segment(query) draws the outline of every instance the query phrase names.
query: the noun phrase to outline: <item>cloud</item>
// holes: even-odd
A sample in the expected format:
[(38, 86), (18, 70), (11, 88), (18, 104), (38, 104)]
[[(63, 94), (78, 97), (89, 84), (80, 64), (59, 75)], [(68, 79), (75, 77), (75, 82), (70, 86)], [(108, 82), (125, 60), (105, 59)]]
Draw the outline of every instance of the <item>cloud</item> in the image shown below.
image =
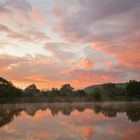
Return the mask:
[(109, 44), (107, 43), (93, 43), (93, 48), (94, 48), (101, 51), (108, 53), (108, 54), (116, 56), (117, 60), (118, 58), (119, 63), (125, 66), (129, 69), (133, 69), (135, 70), (140, 68), (139, 62), (140, 60), (139, 56), (140, 50), (139, 46), (140, 40), (139, 42), (138, 36), (140, 35), (139, 32), (137, 33), (135, 33), (131, 35), (127, 35), (123, 37), (117, 41), (115, 41)]
[[(81, 134), (83, 135), (90, 136), (90, 133), (93, 137), (94, 136), (97, 134), (95, 130), (95, 129), (92, 128), (91, 125), (93, 126), (93, 124), (108, 122), (111, 120), (105, 116), (101, 114), (98, 114), (98, 115), (93, 112), (94, 111), (90, 109), (87, 109), (83, 110), (83, 112), (78, 112), (80, 111), (75, 112), (76, 110), (71, 113), (71, 119), (68, 120), (64, 119), (62, 123), (65, 125), (73, 127), (77, 126), (80, 127), (86, 127), (82, 129)], [(92, 132), (94, 133), (91, 133)]]
[(0, 25), (0, 32), (3, 32), (7, 34), (6, 37), (13, 38), (11, 39), (16, 39), (22, 41), (32, 41), (32, 39), (28, 36), (24, 34), (16, 32), (13, 31), (6, 26), (1, 24)]
[(88, 70), (84, 69), (75, 69), (68, 71), (65, 73), (63, 74), (67, 75), (65, 76), (70, 78), (68, 79), (72, 79), (74, 80), (78, 79), (79, 81), (86, 82), (88, 83), (86, 84), (85, 82), (85, 87), (86, 86), (94, 84), (99, 84), (109, 82), (116, 82), (117, 84), (118, 80), (120, 82), (125, 82), (129, 80), (130, 79), (134, 79), (132, 78), (139, 80), (140, 76), (139, 78), (139, 72), (137, 71), (129, 70), (126, 68), (120, 65), (117, 66), (114, 66), (110, 68), (106, 69), (92, 69)]
[(6, 78), (13, 81), (16, 85), (23, 87), (27, 86), (29, 84), (34, 83), (38, 86), (42, 88), (45, 88), (60, 87), (62, 84), (69, 83), (76, 88), (82, 88), (90, 85), (103, 83), (106, 82), (125, 82), (132, 78), (139, 79), (139, 71), (135, 72), (131, 70), (128, 71), (128, 69), (124, 67), (119, 65), (114, 66), (114, 65), (107, 69), (96, 69), (78, 68), (79, 66), (80, 65), (76, 66), (71, 63), (68, 63), (68, 61), (64, 62), (59, 61), (53, 57), (44, 56), (39, 54), (34, 56), (30, 55), (27, 55), (22, 57), (7, 55), (1, 54), (0, 57), (0, 66), (1, 64), (0, 75), (1, 75)]
[[(56, 24), (56, 27), (60, 33), (62, 33), (63, 37), (64, 37), (70, 40), (79, 41), (91, 41), (101, 39), (108, 39), (110, 36), (112, 39), (112, 35), (115, 36), (119, 34), (121, 34), (126, 31), (126, 26), (129, 26), (133, 23), (128, 19), (135, 15), (139, 12), (138, 7), (139, 9), (140, 4), (139, 0), (134, 0), (133, 2), (130, 0), (123, 1), (119, 0), (117, 1), (113, 0), (107, 0), (103, 2), (96, 0), (91, 0), (93, 1), (87, 0), (77, 1), (73, 0), (69, 2), (63, 0), (59, 0), (59, 3), (63, 3), (60, 5), (56, 2), (57, 6), (54, 6), (54, 11), (59, 11), (58, 20), (58, 24)], [(133, 26), (132, 24), (131, 28), (127, 29), (129, 32)], [(137, 18), (136, 21), (140, 21)], [(130, 16), (127, 15), (130, 14)], [(115, 22), (112, 21), (115, 20)], [(137, 17), (132, 17), (135, 18)]]
[(82, 61), (84, 68), (90, 69), (91, 68), (92, 68), (95, 63), (96, 62), (94, 62), (91, 60), (87, 58), (84, 58)]
[(9, 23), (11, 24), (15, 26), (16, 26), (21, 29), (21, 27), (27, 28), (31, 28), (33, 25), (38, 24), (36, 25), (42, 24), (46, 24), (46, 17), (44, 15), (43, 11), (38, 8), (37, 8), (30, 4), (30, 2), (25, 0), (24, 1), (22, 0), (0, 0), (0, 18), (5, 20), (3, 21), (6, 22), (8, 25)]
[[(5, 16), (10, 18), (10, 20), (12, 16), (13, 17), (14, 14), (15, 16), (19, 14), (27, 18), (28, 18), (28, 12), (31, 11), (32, 8), (30, 4), (25, 0), (24, 1), (22, 0), (0, 0), (0, 13), (6, 14), (5, 15)], [(12, 18), (13, 19), (14, 21), (14, 18)]]
[(46, 138), (49, 137), (49, 133), (46, 131), (42, 132), (41, 132), (37, 135), (42, 138)]
[[(19, 58), (19, 57), (7, 55), (0, 55), (0, 62), (1, 68), (5, 68), (9, 66), (17, 63), (21, 61)], [(21, 60), (24, 61), (24, 59)]]
[[(22, 116), (25, 120), (34, 121), (40, 121), (47, 117), (51, 117), (51, 115), (52, 115), (50, 110), (46, 110), (45, 112), (39, 111), (37, 111), (34, 115), (34, 117), (31, 116), (26, 114), (25, 112), (22, 112)], [(29, 112), (31, 112), (30, 108), (28, 108), (29, 110)]]
[[(8, 79), (13, 81), (13, 82), (17, 84), (18, 83), (23, 87), (27, 86), (28, 84), (35, 83), (40, 87), (46, 87), (50, 88), (54, 86), (57, 87), (59, 87), (66, 82), (66, 81), (65, 77), (61, 76), (63, 75), (63, 70), (65, 70), (69, 68), (69, 66), (62, 63), (58, 63), (54, 60), (46, 56), (37, 55), (34, 57), (30, 55), (28, 55), (21, 57), (6, 55), (0, 55), (0, 62), (1, 66), (0, 73), (2, 75)], [(56, 72), (57, 70), (57, 74)]]
[(7, 36), (8, 37), (14, 39), (16, 39), (22, 41), (29, 42), (27, 41), (32, 41), (32, 39), (28, 36), (24, 34), (19, 33), (11, 31), (10, 31)]
[(7, 26), (0, 24), (0, 32), (9, 32), (9, 30)]
[(37, 30), (33, 30), (33, 29), (28, 31), (25, 33), (16, 32), (8, 28), (6, 25), (0, 24), (0, 32), (1, 32), (5, 33), (7, 38), (9, 38), (21, 41), (28, 42), (33, 42), (37, 41), (35, 42), (39, 41), (39, 42), (43, 41), (47, 42), (46, 41), (50, 40), (50, 37), (49, 37), (43, 32)]
[(88, 126), (87, 126), (82, 130), (82, 134), (81, 135), (86, 138), (92, 138), (96, 136), (96, 132), (92, 127)]
[(54, 14), (57, 18), (56, 22), (52, 27), (66, 40), (72, 42), (76, 42), (92, 44), (93, 48), (101, 52), (101, 53), (105, 53), (110, 56), (112, 56), (117, 59), (118, 63), (124, 67), (126, 67), (128, 72), (132, 70), (134, 71), (132, 72), (138, 74), (138, 70), (140, 67), (139, 60), (140, 62), (140, 56), (139, 58), (140, 50), (139, 46), (140, 42), (139, 40), (140, 32), (140, 19), (137, 17), (140, 13), (140, 1), (138, 0), (131, 1), (131, 0), (122, 1), (120, 0), (117, 1), (113, 0), (106, 0), (103, 2), (96, 0), (81, 0), (80, 2), (75, 0), (70, 1), (59, 0), (60, 6), (56, 1), (56, 5), (54, 5)]
[(52, 39), (43, 32), (37, 30), (31, 29), (33, 30), (28, 31), (29, 35), (32, 36), (33, 40), (39, 41), (43, 41), (47, 42), (47, 41)]
[(31, 6), (26, 0), (22, 1), (24, 0), (0, 0), (0, 12), (6, 13), (9, 14), (11, 13), (12, 14), (16, 11), (22, 11), (23, 13), (27, 13), (26, 12), (31, 10)]
[(31, 17), (32, 19), (35, 23), (40, 24), (46, 24), (47, 22), (47, 21), (42, 11), (34, 7), (32, 8)]
[(68, 61), (73, 60), (79, 57), (78, 51), (79, 51), (76, 46), (77, 45), (71, 44), (73, 43), (58, 42), (50, 42), (46, 43), (44, 47), (47, 51), (51, 52), (53, 56), (57, 59), (61, 61), (65, 61), (63, 60)]
[(133, 139), (138, 140), (139, 139), (139, 135), (140, 131), (139, 128), (128, 128), (126, 132), (125, 130), (123, 134), (122, 134), (120, 139), (123, 140), (129, 140)]
[[(139, 56), (140, 52), (140, 48), (139, 46), (140, 42), (139, 38), (140, 34), (140, 17), (139, 19), (140, 11), (140, 0), (124, 0), (126, 1), (118, 0), (104, 0), (104, 2), (97, 0), (80, 0), (82, 1), (74, 0), (69, 1), (63, 0), (59, 0), (51, 2), (45, 1), (38, 2), (40, 1), (33, 2), (25, 0), (0, 0), (0, 45), (1, 52), (0, 57), (2, 67), (0, 70), (1, 74), (7, 77), (17, 83), (19, 82), (23, 84), (31, 82), (35, 82), (44, 87), (47, 86), (51, 87), (56, 85), (58, 87), (64, 83), (70, 83), (76, 87), (84, 87), (90, 84), (94, 84), (106, 82), (124, 82), (134, 78), (139, 80), (140, 58)], [(26, 55), (21, 57), (1, 54), (3, 53), (8, 54), (15, 54), (20, 55), (19, 51), (22, 55), (28, 53), (28, 46), (25, 45), (30, 45), (29, 49), (30, 56)], [(17, 46), (21, 46), (21, 51), (20, 48), (11, 51), (11, 44)], [(35, 52), (40, 53), (36, 55)]]

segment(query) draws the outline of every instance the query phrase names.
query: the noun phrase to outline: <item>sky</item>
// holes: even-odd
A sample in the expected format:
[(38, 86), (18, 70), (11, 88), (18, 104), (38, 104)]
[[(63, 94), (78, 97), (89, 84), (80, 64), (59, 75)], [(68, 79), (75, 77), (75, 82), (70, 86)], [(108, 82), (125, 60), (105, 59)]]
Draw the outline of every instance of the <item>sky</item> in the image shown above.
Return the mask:
[(140, 80), (140, 7), (140, 0), (64, 0), (0, 0), (0, 76), (12, 81), (15, 85), (21, 88), (24, 88), (28, 85), (33, 83), (42, 89), (49, 89), (53, 87), (59, 88), (62, 84), (69, 83), (76, 88), (83, 88), (91, 85), (109, 82), (125, 82), (133, 79)]

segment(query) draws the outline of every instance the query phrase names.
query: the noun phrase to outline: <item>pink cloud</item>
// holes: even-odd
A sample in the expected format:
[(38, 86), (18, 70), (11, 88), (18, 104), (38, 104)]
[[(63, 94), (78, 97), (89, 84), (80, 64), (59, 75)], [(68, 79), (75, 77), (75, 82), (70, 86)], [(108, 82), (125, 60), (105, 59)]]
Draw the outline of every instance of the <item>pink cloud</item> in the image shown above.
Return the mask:
[(46, 24), (47, 22), (47, 21), (42, 11), (34, 7), (32, 8), (31, 17), (33, 21), (34, 22), (38, 24)]
[(123, 140), (133, 140), (131, 139), (139, 140), (139, 136), (140, 132), (139, 128), (128, 128), (127, 130), (123, 132), (120, 139)]
[(81, 135), (86, 138), (96, 137), (94, 136), (96, 136), (96, 132), (92, 127), (88, 126), (87, 126), (83, 128)]
[(37, 111), (34, 116), (34, 117), (28, 115), (24, 112), (22, 112), (22, 115), (23, 119), (31, 121), (40, 121), (45, 118), (47, 117), (51, 117), (52, 115), (50, 111), (51, 110), (47, 110), (45, 111)]
[[(37, 56), (33, 57), (26, 57), (28, 56), (20, 57), (7, 56), (0, 55), (0, 63), (1, 65), (0, 74), (11, 80), (15, 83), (21, 86), (25, 86), (30, 83), (35, 82), (41, 87), (60, 87), (61, 84), (68, 83), (77, 88), (81, 88), (93, 84), (98, 84), (106, 82), (125, 82), (131, 79), (139, 79), (140, 60), (139, 53), (140, 55), (139, 38), (140, 34), (139, 17), (138, 19), (139, 11), (139, 7), (140, 3), (136, 0), (132, 2), (114, 1), (106, 0), (106, 4), (97, 0), (86, 2), (88, 1), (77, 2), (79, 1), (71, 1), (60, 0), (60, 3), (56, 2), (51, 3), (51, 7), (48, 8), (46, 14), (41, 5), (44, 0), (40, 1), (39, 5), (31, 5), (26, 1), (17, 0), (16, 2), (10, 0), (6, 2), (2, 1), (2, 8), (0, 10), (0, 20), (1, 18), (0, 30), (4, 37), (4, 41), (2, 40), (0, 48), (4, 51), (11, 45), (7, 44), (13, 42), (24, 43), (23, 46), (27, 43), (39, 43), (40, 51), (41, 53), (45, 48), (43, 55), (46, 50), (46, 54), (51, 57), (41, 57)], [(46, 35), (47, 30), (49, 30), (50, 35), (53, 39)], [(93, 44), (91, 50), (87, 45), (91, 44)], [(6, 46), (6, 44), (5, 40), (8, 40)], [(53, 9), (49, 9), (53, 7)]]
[(85, 57), (82, 61), (84, 68), (88, 69), (92, 68), (95, 63), (96, 62), (94, 62), (90, 59), (86, 58)]
[(45, 132), (41, 132), (37, 135), (42, 138), (46, 138), (49, 137), (49, 132), (47, 131), (43, 131)]
[[(140, 33), (139, 19), (138, 16), (140, 12), (139, 7), (140, 3), (136, 0), (132, 3), (128, 0), (127, 2), (115, 1), (110, 2), (110, 0), (107, 0), (106, 3), (102, 3), (97, 0), (89, 2), (82, 2), (80, 3), (76, 1), (72, 2), (68, 2), (63, 0), (61, 0), (63, 4), (58, 6), (56, 1), (53, 12), (57, 19), (57, 24), (52, 25), (54, 30), (58, 32), (62, 38), (68, 41), (81, 43), (92, 44), (93, 42), (93, 47), (102, 53), (106, 53), (108, 56), (112, 56), (116, 58), (117, 64), (120, 68), (115, 70), (115, 64), (113, 62), (103, 67), (109, 72), (110, 71), (115, 74), (118, 71), (119, 78), (123, 75), (123, 79), (128, 79), (126, 80), (135, 79), (139, 75), (140, 63), (139, 65), (140, 59), (139, 55), (140, 53), (139, 45), (140, 43), (139, 39)], [(106, 81), (113, 78), (111, 76), (105, 74), (100, 76)], [(87, 59), (84, 63), (84, 66), (88, 68), (92, 67), (90, 62), (89, 64)], [(125, 8), (122, 8), (122, 5), (125, 5)], [(127, 73), (125, 75), (122, 73)], [(85, 4), (87, 5), (85, 8)]]

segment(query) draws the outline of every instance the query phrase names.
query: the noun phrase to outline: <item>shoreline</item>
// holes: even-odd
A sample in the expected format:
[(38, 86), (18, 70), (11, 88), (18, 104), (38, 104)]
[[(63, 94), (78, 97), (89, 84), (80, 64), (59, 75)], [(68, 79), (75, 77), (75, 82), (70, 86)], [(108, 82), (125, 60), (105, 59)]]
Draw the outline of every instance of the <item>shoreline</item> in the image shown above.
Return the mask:
[(133, 99), (125, 100), (127, 99), (117, 100), (96, 100), (89, 98), (1, 98), (0, 100), (0, 104), (16, 104), (29, 103), (33, 104), (32, 103), (36, 104), (35, 103), (37, 104), (38, 103), (140, 103), (140, 100)]

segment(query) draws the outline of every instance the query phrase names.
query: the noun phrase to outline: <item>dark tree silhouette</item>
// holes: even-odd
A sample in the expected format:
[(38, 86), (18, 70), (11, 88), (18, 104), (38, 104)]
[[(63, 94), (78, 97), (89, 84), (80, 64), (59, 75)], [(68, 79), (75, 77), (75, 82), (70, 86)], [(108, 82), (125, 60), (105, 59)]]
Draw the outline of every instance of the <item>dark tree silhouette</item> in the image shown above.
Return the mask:
[(29, 86), (25, 88), (25, 93), (29, 95), (30, 96), (32, 96), (40, 92), (39, 89), (38, 90), (35, 84), (31, 84), (33, 85), (29, 85)]
[(132, 96), (139, 96), (140, 98), (140, 82), (133, 80), (131, 81), (129, 81), (126, 86), (126, 89), (129, 95)]
[(23, 92), (22, 91), (21, 89), (17, 88), (10, 82), (1, 77), (0, 78), (0, 98), (4, 98), (15, 97), (21, 97)]
[(100, 102), (101, 98), (101, 93), (99, 88), (96, 88), (93, 94), (93, 95), (95, 99), (95, 100), (99, 100)]
[[(74, 90), (74, 88), (69, 84), (64, 84), (60, 89), (54, 88), (53, 88), (50, 90), (44, 90), (40, 91), (36, 86), (35, 84), (32, 84), (27, 87), (24, 91), (14, 86), (12, 83), (1, 77), (0, 78), (0, 98), (5, 98), (4, 100), (1, 99), (1, 102), (8, 102), (12, 101), (17, 102), (17, 101), (26, 102), (35, 102), (46, 101), (50, 102), (57, 101), (61, 102), (62, 101), (75, 101), (79, 102), (84, 101), (127, 101), (125, 100), (133, 101), (140, 100), (140, 82), (138, 81), (133, 80), (128, 82), (127, 85), (125, 82), (121, 87), (119, 84), (109, 83), (104, 84), (96, 86), (90, 93), (86, 92), (86, 90)], [(25, 99), (18, 100), (19, 97), (23, 97)], [(13, 98), (12, 100), (10, 99), (8, 100), (7, 98)]]
[(72, 88), (70, 84), (65, 84), (64, 86), (63, 84), (60, 90), (60, 92), (64, 95), (68, 95), (72, 94), (72, 93), (74, 90), (73, 86)]

